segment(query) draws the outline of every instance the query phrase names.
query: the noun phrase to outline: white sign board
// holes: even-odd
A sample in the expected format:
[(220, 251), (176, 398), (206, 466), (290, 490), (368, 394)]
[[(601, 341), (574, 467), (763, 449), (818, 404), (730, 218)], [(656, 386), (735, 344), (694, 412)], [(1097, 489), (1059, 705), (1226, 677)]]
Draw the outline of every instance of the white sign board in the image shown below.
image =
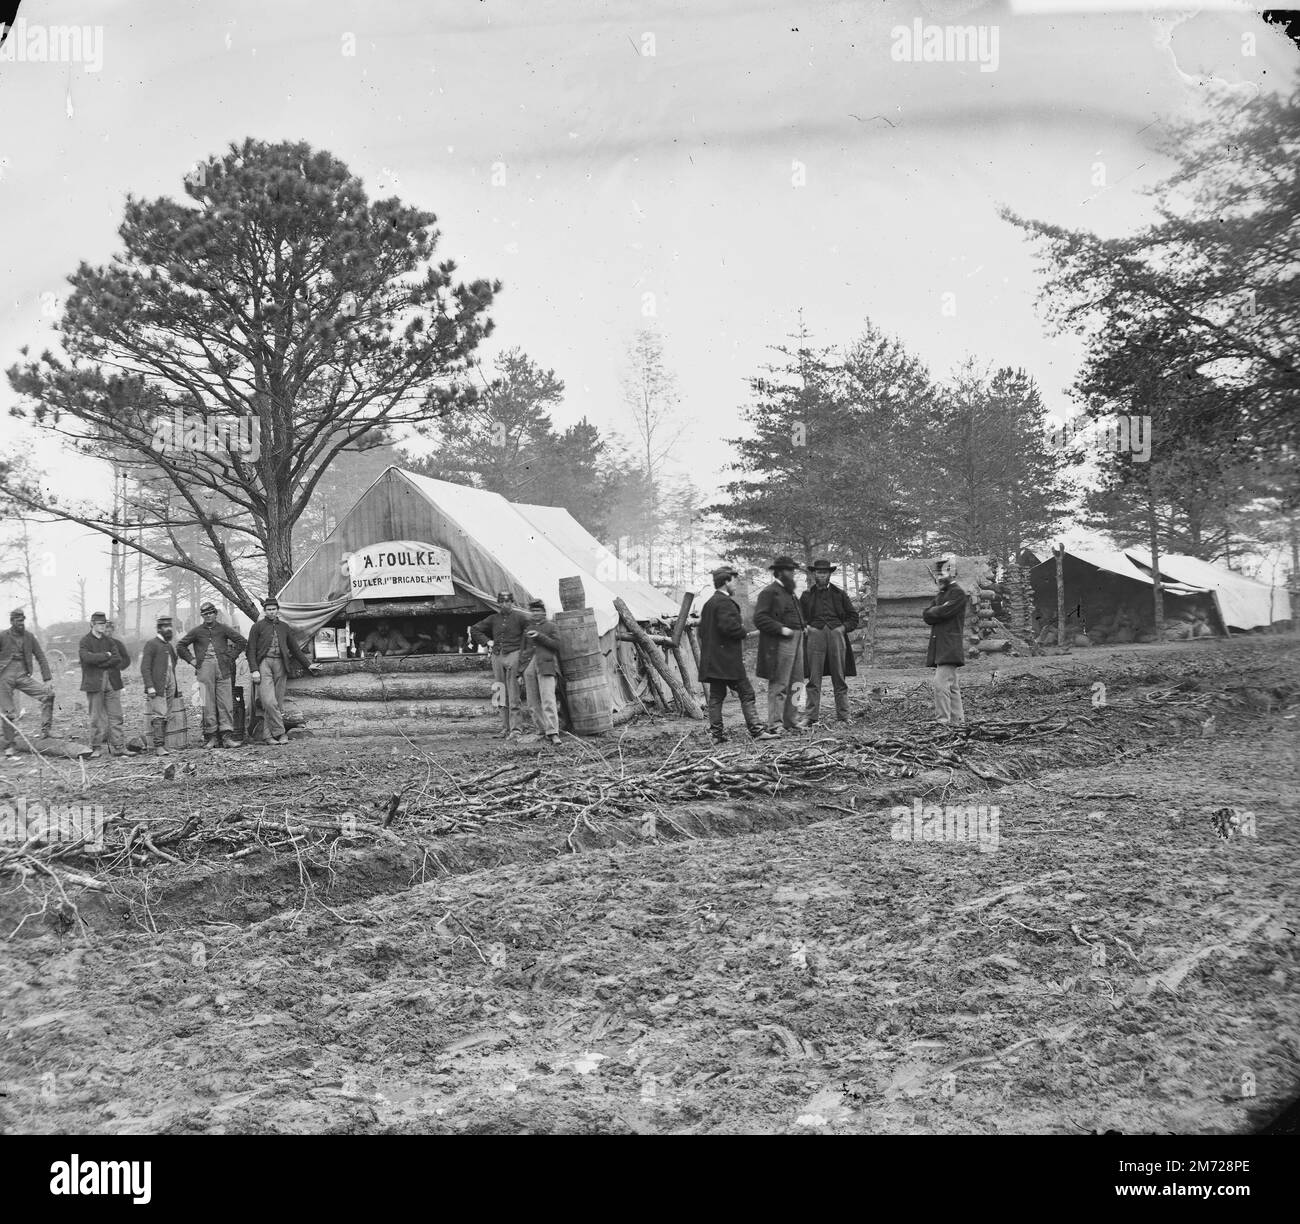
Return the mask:
[(416, 541), (389, 541), (375, 544), (351, 554), (348, 559), (352, 598), (368, 600), (435, 595), (451, 595), (455, 593), (451, 578), (450, 555), (446, 549)]

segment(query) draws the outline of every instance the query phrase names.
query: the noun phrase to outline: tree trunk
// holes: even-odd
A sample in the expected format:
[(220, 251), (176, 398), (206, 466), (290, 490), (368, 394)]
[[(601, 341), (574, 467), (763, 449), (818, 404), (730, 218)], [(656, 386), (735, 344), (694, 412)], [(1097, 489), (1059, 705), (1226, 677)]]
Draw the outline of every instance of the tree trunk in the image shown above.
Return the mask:
[(1054, 550), (1056, 562), (1055, 569), (1056, 581), (1057, 623), (1057, 645), (1062, 648), (1065, 644), (1066, 628), (1066, 618), (1064, 588), (1064, 570), (1063, 565), (1065, 549), (1063, 544)]
[(1152, 566), (1154, 625), (1157, 640), (1163, 640), (1164, 626), (1163, 590), (1159, 567), (1159, 539), (1155, 500), (1154, 479), (1148, 471), (1147, 494), (1147, 513), (1148, 543)]
[(870, 626), (866, 665), (875, 666), (876, 647), (879, 618), (878, 596), (881, 559), (881, 552), (878, 548), (870, 554), (869, 599)]
[(1300, 628), (1300, 529), (1298, 529), (1298, 513), (1293, 510), (1288, 517), (1288, 530), (1291, 553), (1291, 568), (1289, 585), (1290, 595), (1290, 611), (1293, 630)]
[(702, 719), (704, 715), (698, 703), (681, 682), (673, 675), (661, 653), (635, 619), (625, 602), (620, 598), (615, 598), (615, 606), (627, 631), (633, 635), (644, 656), (668, 687), (677, 703), (679, 709), (687, 716), (694, 719)]
[(34, 631), (39, 632), (40, 625), (35, 593), (31, 557), (31, 546), (28, 521), (24, 518), (19, 520), (22, 525), (23, 555), (25, 574), (32, 625)]

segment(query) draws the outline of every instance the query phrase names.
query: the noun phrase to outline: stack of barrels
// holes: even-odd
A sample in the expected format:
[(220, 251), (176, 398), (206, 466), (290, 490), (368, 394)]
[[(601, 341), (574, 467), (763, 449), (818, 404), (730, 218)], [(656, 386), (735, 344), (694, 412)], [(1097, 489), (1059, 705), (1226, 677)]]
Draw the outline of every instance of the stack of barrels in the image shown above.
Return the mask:
[(563, 610), (555, 615), (560, 642), (560, 657), (564, 678), (565, 699), (573, 732), (580, 735), (598, 735), (612, 730), (612, 699), (594, 611), (588, 607), (581, 577), (560, 578), (559, 592)]

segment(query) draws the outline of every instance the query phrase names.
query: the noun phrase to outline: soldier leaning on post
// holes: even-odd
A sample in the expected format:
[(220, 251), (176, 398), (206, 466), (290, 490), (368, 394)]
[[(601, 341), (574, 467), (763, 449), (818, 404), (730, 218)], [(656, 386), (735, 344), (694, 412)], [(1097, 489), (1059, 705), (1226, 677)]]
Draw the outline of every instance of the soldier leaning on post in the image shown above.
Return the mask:
[(111, 756), (124, 755), (126, 751), (121, 698), (122, 681), (121, 676), (122, 658), (118, 651), (118, 643), (108, 632), (107, 616), (99, 611), (91, 616), (91, 631), (79, 641), (79, 661), (81, 669), (81, 691), (86, 694), (89, 710), (91, 758), (104, 756), (104, 750)]
[(806, 719), (810, 727), (819, 720), (823, 674), (830, 672), (838, 721), (848, 723), (851, 719), (847, 677), (857, 675), (855, 659), (847, 638), (859, 627), (858, 612), (844, 591), (830, 581), (830, 576), (838, 567), (821, 557), (810, 568), (814, 581), (800, 596), (800, 607), (808, 626), (806, 645), (808, 683), (807, 692)]
[(312, 675), (318, 674), (321, 668), (309, 659), (295, 640), (287, 625), (279, 621), (279, 603), (275, 597), (268, 597), (263, 603), (263, 617), (255, 623), (248, 638), (247, 657), (253, 682), (257, 685), (264, 718), (262, 742), (289, 743), (283, 720), (282, 709), (287, 681), (287, 660), (291, 655)]
[[(40, 700), (42, 715), (41, 738), (50, 738), (53, 730), (54, 690), (50, 668), (39, 642), (25, 627), (25, 613), (17, 609), (10, 614), (10, 630), (0, 632), (0, 722), (3, 726), (4, 757), (17, 756), (15, 748), (17, 713), (14, 692), (20, 692)], [(32, 676), (33, 663), (39, 666), (44, 684), (38, 684)]]
[(205, 748), (229, 748), (238, 746), (239, 742), (235, 737), (232, 681), (235, 674), (237, 655), (247, 649), (248, 642), (242, 635), (219, 620), (217, 607), (210, 599), (200, 605), (201, 623), (185, 635), (177, 645), (178, 657), (194, 666), (204, 697), (202, 724)]
[(169, 755), (166, 745), (166, 727), (172, 699), (179, 695), (175, 672), (177, 658), (175, 650), (171, 643), (174, 633), (171, 616), (159, 616), (156, 622), (156, 636), (146, 643), (142, 652), (141, 670), (145, 688), (155, 755)]

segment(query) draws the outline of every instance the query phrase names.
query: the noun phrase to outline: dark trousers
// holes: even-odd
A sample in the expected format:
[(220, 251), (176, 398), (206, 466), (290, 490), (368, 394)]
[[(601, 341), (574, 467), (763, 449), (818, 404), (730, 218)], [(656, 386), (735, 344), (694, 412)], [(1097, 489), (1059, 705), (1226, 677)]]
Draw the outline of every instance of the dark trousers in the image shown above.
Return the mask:
[(808, 722), (815, 722), (819, 719), (823, 676), (828, 673), (832, 681), (837, 717), (846, 721), (850, 716), (848, 681), (845, 676), (845, 658), (848, 647), (846, 636), (842, 628), (809, 628), (807, 638), (808, 665), (809, 670), (806, 700), (806, 715)]
[(740, 702), (746, 725), (752, 728), (758, 723), (755, 692), (747, 676), (736, 680), (709, 680), (708, 715), (710, 726), (715, 729), (721, 729), (723, 725), (723, 707), (728, 691), (734, 691)]

